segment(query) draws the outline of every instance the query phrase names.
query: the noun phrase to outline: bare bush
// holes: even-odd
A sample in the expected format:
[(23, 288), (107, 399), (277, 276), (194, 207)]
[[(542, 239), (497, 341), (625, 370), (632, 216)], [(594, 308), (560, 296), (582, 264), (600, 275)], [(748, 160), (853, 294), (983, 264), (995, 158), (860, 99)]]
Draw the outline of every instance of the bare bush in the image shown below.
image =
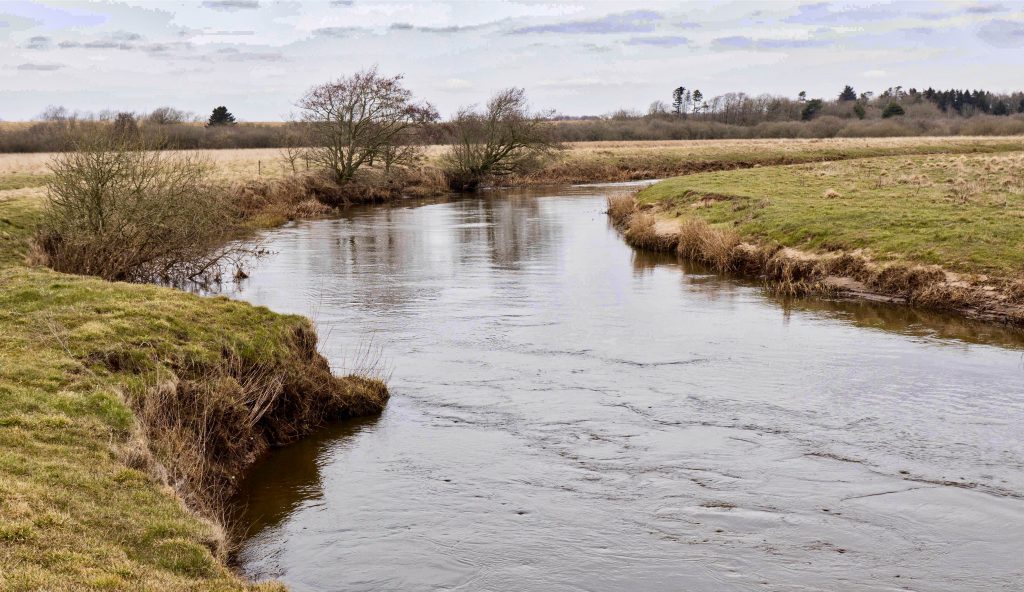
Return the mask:
[(180, 124), (195, 120), (196, 116), (191, 113), (168, 106), (156, 108), (146, 116), (146, 123), (157, 125), (165, 125)]
[(309, 130), (310, 147), (308, 153), (311, 160), (331, 174), (338, 184), (348, 183), (363, 164), (372, 164), (375, 159), (384, 158), (387, 150), (390, 166), (400, 165), (415, 151), (397, 151), (392, 148), (416, 126), (436, 120), (437, 112), (431, 105), (415, 103), (411, 92), (401, 85), (402, 75), (390, 77), (380, 75), (374, 67), (346, 77), (311, 88), (299, 102), (302, 120)]
[(471, 191), (488, 179), (523, 173), (535, 168), (558, 147), (545, 120), (549, 114), (531, 112), (523, 88), (508, 88), (491, 97), (483, 113), (471, 108), (462, 108), (448, 126), (451, 147), (441, 158), (453, 190)]
[(47, 187), (47, 203), (43, 223), (37, 239), (48, 264), (59, 271), (99, 276), (109, 280), (135, 281), (202, 282), (218, 278), (222, 264), (239, 265), (242, 259), (254, 253), (253, 248), (233, 242), (240, 222), (226, 193), (208, 182), (209, 165), (192, 155), (156, 151), (134, 135), (114, 133), (112, 129), (93, 126), (80, 128), (70, 143), (74, 150), (56, 155), (51, 162), (52, 177)]

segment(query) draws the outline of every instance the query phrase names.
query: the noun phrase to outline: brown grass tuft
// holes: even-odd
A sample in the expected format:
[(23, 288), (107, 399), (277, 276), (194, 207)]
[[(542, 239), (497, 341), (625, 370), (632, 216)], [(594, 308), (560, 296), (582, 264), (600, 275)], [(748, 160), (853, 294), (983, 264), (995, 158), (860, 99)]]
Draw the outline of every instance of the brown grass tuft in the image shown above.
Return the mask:
[(607, 197), (607, 213), (614, 225), (625, 226), (636, 209), (635, 198), (631, 195), (618, 194)]

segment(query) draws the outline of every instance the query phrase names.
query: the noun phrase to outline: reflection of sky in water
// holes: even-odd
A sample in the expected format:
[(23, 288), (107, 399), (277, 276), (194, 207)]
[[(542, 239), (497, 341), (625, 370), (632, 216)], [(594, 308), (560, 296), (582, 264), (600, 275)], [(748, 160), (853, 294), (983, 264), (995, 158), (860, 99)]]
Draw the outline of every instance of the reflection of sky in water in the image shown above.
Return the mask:
[(279, 577), (295, 588), (588, 590), (890, 589), (908, 582), (927, 590), (1005, 590), (1024, 575), (1017, 551), (1024, 546), (1024, 452), (1019, 436), (1024, 414), (1020, 341), (1017, 334), (936, 314), (871, 304), (772, 300), (755, 285), (679, 267), (669, 256), (634, 253), (609, 226), (596, 189), (574, 188), (566, 196), (537, 198), (522, 190), (428, 206), (356, 209), (344, 219), (299, 224), (267, 234), (273, 255), (243, 284), (239, 296), (280, 311), (310, 314), (320, 327), (325, 355), (341, 367), (371, 341), (388, 362), (393, 398), (382, 418), (346, 424), (277, 454), (258, 469), (246, 487), (252, 533), (241, 554), (243, 568), (254, 577)]

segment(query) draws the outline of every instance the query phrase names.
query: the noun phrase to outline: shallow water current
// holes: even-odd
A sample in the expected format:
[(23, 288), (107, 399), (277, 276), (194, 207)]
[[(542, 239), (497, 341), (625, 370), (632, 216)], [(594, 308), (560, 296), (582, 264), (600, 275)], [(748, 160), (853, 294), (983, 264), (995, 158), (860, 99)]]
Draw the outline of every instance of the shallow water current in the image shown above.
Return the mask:
[(999, 328), (883, 304), (774, 299), (754, 283), (719, 276), (627, 247), (605, 218), (605, 196), (619, 187), (595, 186), (542, 191), (494, 191), (477, 198), (356, 209), (343, 218), (299, 223), (266, 234), (266, 247), (273, 251), (230, 295), (277, 310), (310, 315), (318, 325), (324, 353), (341, 372), (372, 366), (388, 374), (392, 397), (381, 417), (347, 422), (272, 454), (255, 468), (239, 495), (249, 533), (238, 556), (242, 572), (255, 579), (280, 579), (294, 590), (737, 591), (875, 590), (980, 591), (1024, 590), (1024, 339)]

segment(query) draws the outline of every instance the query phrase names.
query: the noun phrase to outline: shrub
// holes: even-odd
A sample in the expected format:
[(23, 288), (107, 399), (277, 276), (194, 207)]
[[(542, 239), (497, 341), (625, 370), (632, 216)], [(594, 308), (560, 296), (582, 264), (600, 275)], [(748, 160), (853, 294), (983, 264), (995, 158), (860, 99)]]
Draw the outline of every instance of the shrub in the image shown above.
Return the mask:
[(473, 191), (486, 179), (524, 173), (537, 166), (557, 148), (543, 114), (531, 113), (523, 89), (509, 88), (498, 93), (491, 98), (484, 113), (468, 108), (461, 109), (448, 127), (451, 146), (441, 158), (452, 189), (459, 191)]
[(901, 116), (905, 114), (905, 111), (903, 107), (897, 103), (889, 103), (884, 109), (882, 113), (882, 118), (888, 118), (896, 116)]
[(222, 263), (238, 264), (254, 250), (232, 242), (240, 222), (224, 192), (208, 182), (209, 166), (192, 155), (156, 151), (135, 136), (115, 133), (109, 127), (88, 126), (78, 129), (70, 142), (74, 150), (56, 155), (51, 163), (52, 177), (47, 187), (47, 204), (37, 241), (46, 263), (58, 271), (99, 276), (105, 279), (128, 281), (203, 282), (218, 279)]

